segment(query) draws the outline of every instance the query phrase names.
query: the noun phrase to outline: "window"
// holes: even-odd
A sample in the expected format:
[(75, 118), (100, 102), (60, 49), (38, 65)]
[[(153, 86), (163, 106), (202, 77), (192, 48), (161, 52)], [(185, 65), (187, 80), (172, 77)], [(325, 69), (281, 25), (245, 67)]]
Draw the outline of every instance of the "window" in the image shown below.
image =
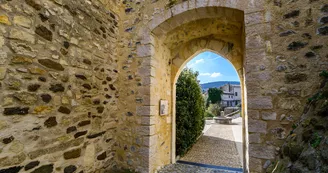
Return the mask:
[(238, 96), (238, 94), (239, 93), (235, 92), (235, 96)]

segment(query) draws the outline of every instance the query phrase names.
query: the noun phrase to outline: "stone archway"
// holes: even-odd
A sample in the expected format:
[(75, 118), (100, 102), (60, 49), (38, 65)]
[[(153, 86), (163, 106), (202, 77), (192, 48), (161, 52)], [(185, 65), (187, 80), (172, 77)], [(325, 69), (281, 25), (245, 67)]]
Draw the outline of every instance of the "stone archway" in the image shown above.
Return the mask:
[[(254, 12), (251, 18), (243, 12), (261, 8), (261, 4), (237, 1), (223, 3), (211, 1), (185, 1), (166, 10), (158, 12), (148, 23), (148, 28), (144, 28), (139, 31), (141, 41), (136, 50), (138, 58), (143, 58), (144, 62), (147, 66), (140, 70), (147, 71), (141, 74), (148, 86), (141, 88), (140, 93), (148, 93), (147, 103), (141, 106), (137, 106), (137, 114), (143, 116), (148, 116), (142, 119), (146, 121), (148, 126), (142, 128), (142, 132), (148, 148), (147, 156), (145, 156), (147, 161), (146, 169), (151, 172), (167, 164), (175, 162), (175, 147), (174, 143), (175, 137), (171, 134), (175, 134), (175, 89), (174, 85), (181, 68), (189, 59), (201, 51), (210, 50), (228, 59), (235, 67), (241, 79), (243, 94), (244, 126), (243, 131), (244, 137), (244, 168), (245, 172), (249, 172), (248, 131), (248, 126), (247, 95), (246, 90), (247, 82), (245, 79), (245, 64), (250, 61), (246, 60), (247, 47), (254, 48), (254, 40), (246, 43), (245, 32), (256, 32), (254, 27), (247, 27), (247, 24), (260, 21), (254, 21)], [(155, 116), (159, 110), (159, 100), (168, 100), (170, 109), (168, 116)], [(271, 100), (264, 97), (252, 97), (253, 101), (255, 105), (263, 100), (270, 106)], [(250, 37), (247, 41), (254, 38)], [(254, 124), (258, 123), (251, 121)]]

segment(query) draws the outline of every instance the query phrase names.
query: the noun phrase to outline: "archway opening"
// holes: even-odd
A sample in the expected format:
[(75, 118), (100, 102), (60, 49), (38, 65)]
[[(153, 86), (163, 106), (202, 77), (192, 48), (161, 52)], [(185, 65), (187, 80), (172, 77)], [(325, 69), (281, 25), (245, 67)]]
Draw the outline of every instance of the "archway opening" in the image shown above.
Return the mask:
[[(181, 67), (176, 80), (176, 98), (175, 96), (176, 110), (176, 138), (175, 142), (176, 152), (178, 162), (206, 166), (214, 166), (219, 169), (225, 169), (229, 168), (242, 171), (243, 159), (243, 135), (242, 131), (243, 127), (243, 122), (241, 114), (242, 110), (242, 95), (240, 79), (234, 65), (229, 61), (216, 53), (205, 50), (189, 58)], [(195, 88), (195, 83), (199, 85)], [(199, 95), (203, 98), (200, 100)]]

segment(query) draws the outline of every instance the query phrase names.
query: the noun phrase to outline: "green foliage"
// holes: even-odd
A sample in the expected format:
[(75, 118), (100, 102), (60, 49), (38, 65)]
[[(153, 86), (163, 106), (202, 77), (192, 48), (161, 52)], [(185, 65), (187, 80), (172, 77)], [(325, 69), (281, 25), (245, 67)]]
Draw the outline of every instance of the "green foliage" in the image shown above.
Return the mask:
[(209, 106), (207, 111), (214, 115), (215, 116), (219, 116), (220, 114), (221, 108), (219, 104), (210, 104), (210, 106)]
[(204, 127), (205, 109), (205, 105), (200, 86), (197, 81), (198, 73), (186, 68), (182, 72), (176, 84), (176, 149), (177, 155), (183, 156), (188, 150), (196, 141), (197, 137), (201, 134)]
[(207, 111), (205, 113), (205, 117), (213, 117), (215, 116), (211, 113)]
[(321, 144), (322, 137), (323, 136), (321, 136), (316, 132), (317, 133), (313, 133), (315, 134), (313, 135), (311, 140), (310, 143), (313, 148), (317, 148), (315, 147), (319, 146), (320, 142)]
[(323, 70), (320, 74), (319, 73), (320, 77), (328, 78), (328, 72), (324, 70), (324, 72)]
[(220, 103), (222, 99), (221, 97), (223, 93), (224, 92), (220, 89), (216, 88), (209, 88), (208, 93), (208, 98), (207, 102), (209, 103), (210, 102), (212, 104)]

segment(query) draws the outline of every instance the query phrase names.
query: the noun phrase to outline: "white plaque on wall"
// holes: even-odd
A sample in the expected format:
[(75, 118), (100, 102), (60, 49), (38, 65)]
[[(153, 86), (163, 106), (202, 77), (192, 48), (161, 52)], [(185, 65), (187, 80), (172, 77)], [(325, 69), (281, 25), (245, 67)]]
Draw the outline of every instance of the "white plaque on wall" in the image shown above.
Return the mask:
[(160, 100), (160, 115), (168, 115), (168, 100)]

